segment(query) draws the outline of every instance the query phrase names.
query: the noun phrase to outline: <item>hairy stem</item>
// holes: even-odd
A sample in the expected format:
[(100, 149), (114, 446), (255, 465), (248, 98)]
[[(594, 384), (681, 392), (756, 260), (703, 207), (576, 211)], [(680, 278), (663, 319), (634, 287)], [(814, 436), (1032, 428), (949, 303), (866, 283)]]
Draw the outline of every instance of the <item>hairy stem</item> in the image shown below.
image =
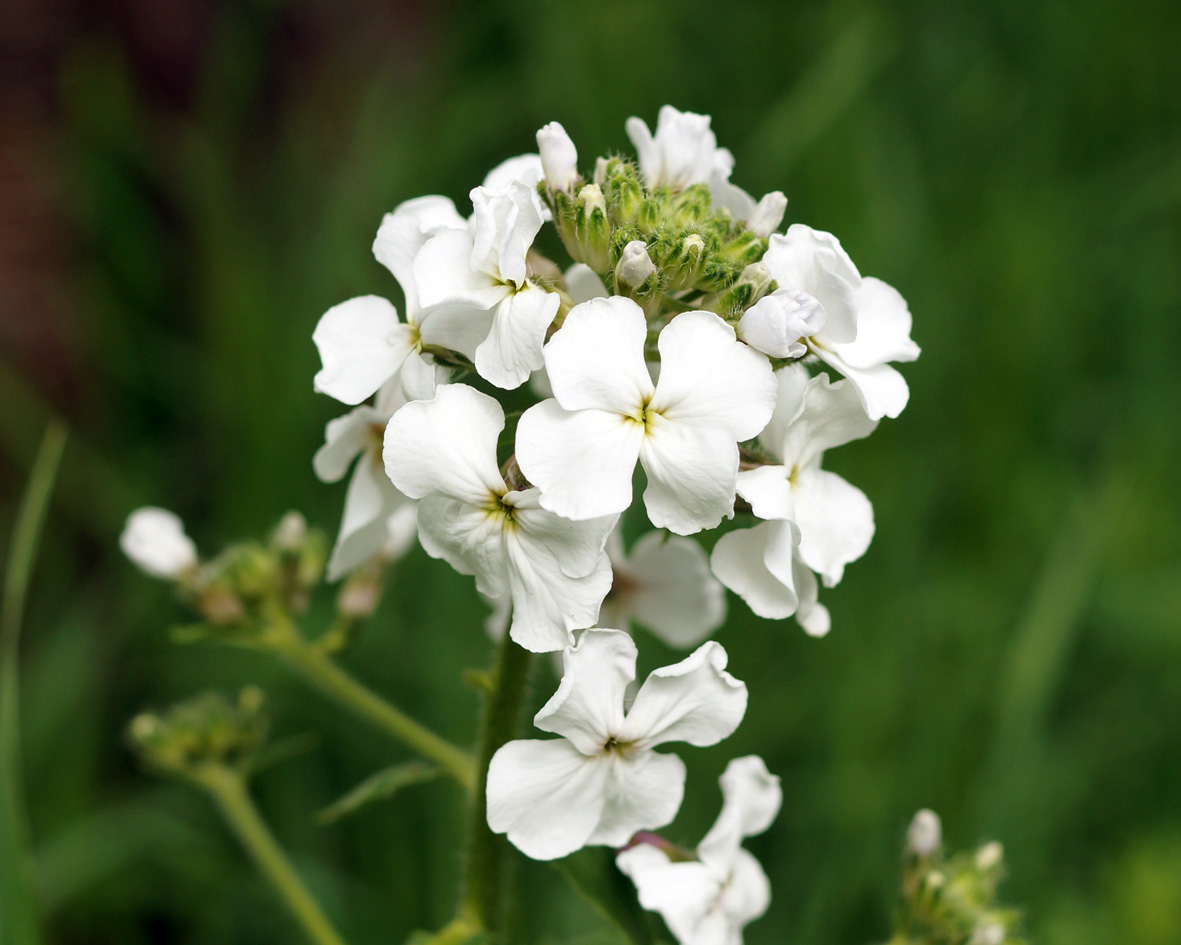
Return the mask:
[(470, 832), (462, 907), (463, 914), (489, 931), (498, 931), (503, 924), (506, 883), (504, 866), (509, 844), (504, 837), (492, 833), (487, 824), (486, 789), (489, 764), (496, 751), (516, 734), (530, 666), (531, 654), (512, 641), (507, 632), (500, 645), (492, 675), (492, 688), (485, 703), (481, 725), (478, 778), (471, 809)]
[(290, 911), (316, 945), (345, 945), (345, 940), (336, 930), (293, 868), (249, 797), (243, 777), (237, 770), (221, 764), (214, 764), (200, 770), (195, 776), (198, 783), (210, 792), (228, 823), (261, 871), (275, 887)]
[(343, 670), (319, 648), (305, 640), (292, 628), (272, 639), (272, 645), (292, 665), (320, 689), (424, 757), (436, 762), (470, 792), (476, 784), (476, 766), (470, 754), (437, 735), (383, 699)]

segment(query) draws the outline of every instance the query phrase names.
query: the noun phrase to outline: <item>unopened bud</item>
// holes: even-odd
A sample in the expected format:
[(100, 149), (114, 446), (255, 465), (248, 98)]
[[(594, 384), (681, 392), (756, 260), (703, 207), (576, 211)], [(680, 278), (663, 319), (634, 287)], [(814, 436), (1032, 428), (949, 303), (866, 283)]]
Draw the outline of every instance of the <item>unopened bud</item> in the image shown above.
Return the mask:
[(616, 225), (634, 225), (638, 219), (644, 202), (644, 191), (632, 168), (626, 165), (610, 167), (603, 191), (608, 198), (611, 222)]
[(774, 358), (798, 358), (806, 354), (807, 348), (802, 339), (815, 335), (824, 325), (824, 311), (817, 300), (805, 292), (780, 289), (761, 299), (745, 311), (736, 328), (739, 339), (754, 348)]
[(980, 847), (975, 854), (975, 866), (982, 872), (989, 872), (998, 867), (1003, 859), (1003, 847), (1001, 843), (994, 841)]
[(671, 274), (667, 291), (674, 292), (693, 287), (698, 279), (707, 250), (706, 243), (699, 233), (691, 233), (682, 240), (675, 254), (669, 263), (668, 270)]
[(281, 519), (272, 536), (272, 541), (276, 548), (283, 551), (290, 552), (298, 551), (308, 534), (307, 520), (299, 511), (289, 511)]
[(673, 201), (673, 221), (680, 226), (688, 226), (702, 221), (710, 214), (712, 203), (708, 186), (704, 184), (695, 184), (683, 190)]
[(940, 819), (936, 813), (928, 809), (922, 809), (916, 813), (908, 829), (907, 836), (907, 844), (912, 851), (923, 857), (930, 857), (940, 846), (942, 842), (941, 825)]
[(747, 222), (747, 228), (760, 237), (767, 238), (777, 230), (783, 219), (787, 204), (787, 197), (780, 191), (774, 191), (765, 195), (759, 202)]
[(597, 158), (593, 175), (593, 182), (601, 187), (606, 181), (609, 163), (607, 158), (601, 156)]
[(119, 540), (120, 546), (129, 559), (148, 575), (167, 580), (176, 580), (196, 567), (198, 559), (195, 545), (185, 532), (181, 519), (171, 511), (153, 507), (143, 507), (131, 513)]
[(746, 310), (763, 297), (772, 284), (770, 272), (765, 264), (758, 262), (746, 266), (732, 285), (708, 300), (707, 309), (723, 315), (732, 315)]
[(624, 246), (619, 262), (616, 267), (615, 272), (617, 283), (639, 290), (651, 278), (657, 274), (658, 270), (648, 254), (646, 243), (641, 240), (633, 240)]
[(735, 265), (745, 266), (761, 259), (765, 254), (767, 247), (767, 241), (751, 230), (747, 229), (725, 244), (721, 250), (721, 254), (730, 262)]
[(550, 122), (541, 128), (537, 133), (538, 146), (546, 183), (551, 190), (569, 192), (578, 175), (577, 168), (577, 152), (574, 144), (561, 124), (557, 122)]

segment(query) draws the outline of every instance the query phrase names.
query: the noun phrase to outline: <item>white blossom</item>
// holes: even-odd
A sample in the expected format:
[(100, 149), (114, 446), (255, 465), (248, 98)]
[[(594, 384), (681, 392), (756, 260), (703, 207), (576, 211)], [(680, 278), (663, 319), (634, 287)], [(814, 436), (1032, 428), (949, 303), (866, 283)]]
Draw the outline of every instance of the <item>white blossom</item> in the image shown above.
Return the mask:
[(740, 846), (744, 838), (765, 832), (773, 821), (782, 805), (782, 792), (778, 778), (768, 772), (762, 759), (754, 755), (731, 760), (720, 779), (724, 802), (718, 819), (697, 849), (697, 860), (673, 861), (660, 846), (639, 842), (617, 855), (617, 866), (634, 881), (641, 904), (647, 909), (658, 912), (680, 945), (742, 945), (742, 929), (765, 913), (770, 903), (770, 884), (759, 862)]
[(657, 268), (648, 254), (646, 243), (642, 240), (632, 240), (624, 246), (615, 271), (616, 280), (626, 286), (637, 288), (643, 284), (649, 277), (657, 272)]
[(329, 422), (325, 430), (325, 441), (313, 458), (313, 470), (322, 482), (338, 482), (353, 464), (353, 474), (348, 485), (340, 530), (328, 562), (327, 578), (334, 581), (380, 555), (393, 560), (405, 553), (415, 537), (413, 503), (391, 483), (382, 466), (382, 452), (386, 425), (393, 413), (406, 402), (399, 387), (393, 383), (389, 383), (380, 391), (375, 406), (362, 405), (343, 416)]
[(172, 511), (155, 507), (143, 507), (131, 513), (120, 536), (119, 543), (123, 552), (133, 563), (150, 576), (173, 581), (197, 566), (198, 560), (196, 546), (185, 532), (182, 520)]
[(902, 295), (881, 280), (861, 276), (835, 236), (800, 224), (793, 224), (784, 235), (772, 235), (764, 260), (780, 287), (814, 297), (825, 315), (822, 329), (805, 340), (810, 351), (850, 379), (869, 418), (897, 417), (908, 402), (909, 392), (905, 379), (887, 362), (916, 360), (921, 350), (910, 338), (911, 316)]
[(700, 747), (716, 744), (734, 731), (746, 712), (747, 687), (725, 671), (727, 659), (724, 649), (715, 642), (706, 643), (683, 661), (654, 671), (640, 688), (629, 710), (625, 711), (625, 692), (635, 676), (636, 646), (629, 635), (619, 630), (591, 629), (563, 654), (565, 671), (559, 689), (533, 720), (538, 728), (564, 737), (551, 740), (517, 740), (504, 745), (494, 756), (488, 771), (487, 806), (489, 828), (503, 834), (527, 856), (541, 861), (563, 857), (587, 845), (623, 846), (636, 831), (664, 826), (674, 818), (683, 798), (685, 766), (678, 756), (654, 751), (661, 744), (678, 740)]
[(611, 590), (603, 602), (599, 616), (600, 625), (625, 629), (633, 622), (641, 624), (669, 645), (681, 648), (696, 646), (725, 621), (726, 601), (723, 587), (710, 572), (708, 558), (701, 546), (691, 539), (655, 531), (643, 535), (627, 554), (619, 528), (608, 539), (606, 549), (612, 565), (613, 581)]
[(713, 527), (732, 513), (738, 464), (738, 442), (756, 435), (770, 419), (776, 386), (769, 361), (736, 339), (733, 329), (711, 312), (682, 312), (659, 334), (660, 378), (654, 385), (643, 357), (648, 328), (641, 308), (628, 298), (595, 299), (575, 306), (545, 348), (545, 362), (554, 397), (526, 410), (517, 428), (517, 459), (527, 478), (541, 489), (542, 506), (575, 521), (624, 511), (632, 502), (632, 473), (638, 459), (649, 479), (643, 498), (652, 524), (683, 535)]
[(774, 358), (801, 358), (809, 351), (804, 339), (819, 332), (824, 326), (824, 312), (815, 298), (805, 292), (786, 289), (780, 289), (762, 298), (744, 312), (736, 327), (737, 336), (745, 343)]
[(578, 179), (576, 147), (561, 124), (555, 121), (545, 125), (537, 133), (538, 148), (546, 182), (551, 191), (569, 192), (573, 184)]
[(543, 210), (535, 190), (516, 179), (500, 190), (477, 187), (471, 193), (474, 211), (470, 227), (464, 230), (444, 230), (427, 242), (414, 261), (414, 274), (424, 304), (458, 308), (465, 333), (462, 346), (449, 345), (472, 359), (480, 375), (498, 387), (516, 389), (543, 363), (542, 350), (546, 333), (561, 303), (557, 293), (549, 292), (528, 278), (527, 253), (543, 221)]
[(384, 298), (371, 295), (354, 298), (328, 309), (312, 334), (323, 364), (313, 381), (316, 390), (352, 406), (363, 402), (391, 379), (398, 377), (409, 398), (429, 397), (446, 374), (422, 349), (432, 345), (459, 350), (469, 347), (468, 329), (459, 313), (445, 306), (422, 307), (414, 276), (412, 260), (432, 235), (444, 230), (462, 230), (467, 224), (447, 197), (428, 196), (404, 202), (384, 217), (372, 247), (375, 257), (396, 277), (405, 297), (406, 321), (401, 323), (396, 307)]
[(718, 147), (716, 137), (710, 127), (710, 116), (680, 111), (666, 104), (659, 111), (655, 136), (643, 120), (633, 116), (626, 121), (626, 131), (636, 150), (640, 168), (645, 184), (651, 189), (664, 186), (677, 190), (699, 183), (708, 183), (716, 176), (728, 180), (733, 166), (733, 157), (727, 149)]
[(575, 523), (560, 518), (538, 505), (538, 489), (510, 490), (496, 466), (496, 445), (505, 417), (498, 401), (465, 385), (442, 385), (433, 400), (412, 402), (395, 413), (386, 429), (384, 455), (386, 470), (393, 483), (407, 495), (420, 500), (418, 511), (419, 538), (428, 555), (445, 560), (461, 573), (475, 575), (478, 590), (490, 599), (511, 595), (513, 610), (510, 634), (518, 644), (533, 651), (559, 650), (573, 642), (572, 631), (593, 625), (611, 582), (610, 566), (603, 548), (616, 517), (610, 516)]

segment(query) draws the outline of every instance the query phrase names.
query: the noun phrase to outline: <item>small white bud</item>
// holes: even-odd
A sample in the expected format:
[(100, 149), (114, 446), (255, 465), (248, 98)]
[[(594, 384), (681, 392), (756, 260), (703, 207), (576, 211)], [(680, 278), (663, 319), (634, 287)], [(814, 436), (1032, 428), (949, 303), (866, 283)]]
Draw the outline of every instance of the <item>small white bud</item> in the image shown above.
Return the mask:
[(1005, 942), (1006, 934), (1004, 926), (995, 922), (987, 922), (976, 927), (967, 945), (1001, 945)]
[(748, 345), (774, 358), (799, 358), (808, 350), (801, 339), (815, 334), (823, 328), (825, 317), (823, 309), (815, 298), (805, 292), (780, 289), (770, 295), (763, 297), (744, 313), (736, 328), (738, 337)]
[(121, 549), (134, 564), (150, 576), (173, 581), (198, 564), (196, 546), (185, 533), (182, 521), (171, 511), (154, 507), (145, 507), (132, 512), (119, 539)]
[(561, 124), (557, 122), (550, 122), (540, 129), (536, 136), (545, 178), (550, 190), (568, 192), (578, 175), (576, 147)]
[(306, 519), (300, 512), (292, 510), (286, 513), (282, 518), (274, 531), (273, 538), (274, 545), (284, 551), (296, 551), (306, 538), (308, 528)]
[(601, 156), (596, 159), (595, 167), (592, 180), (595, 184), (600, 186), (605, 183), (607, 170), (608, 159)]
[(777, 230), (783, 219), (787, 204), (787, 197), (780, 191), (775, 191), (765, 195), (759, 202), (747, 222), (747, 227), (757, 235), (764, 238), (768, 237)]
[(911, 850), (923, 857), (931, 856), (939, 847), (942, 841), (940, 819), (936, 813), (928, 809), (922, 809), (916, 813), (909, 827), (907, 835), (907, 843)]
[(975, 865), (981, 872), (988, 872), (1000, 865), (1003, 858), (1003, 847), (1001, 843), (994, 841), (980, 847), (975, 854)]
[(653, 274), (657, 272), (657, 268), (649, 256), (645, 242), (641, 240), (633, 240), (625, 245), (615, 272), (617, 281), (634, 288), (638, 288)]

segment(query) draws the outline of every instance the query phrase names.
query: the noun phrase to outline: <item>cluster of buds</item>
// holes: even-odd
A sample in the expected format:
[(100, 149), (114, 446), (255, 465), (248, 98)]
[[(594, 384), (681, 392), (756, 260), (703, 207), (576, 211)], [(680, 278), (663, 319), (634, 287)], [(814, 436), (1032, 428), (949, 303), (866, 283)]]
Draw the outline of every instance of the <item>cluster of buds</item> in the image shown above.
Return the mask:
[(948, 854), (943, 845), (940, 820), (932, 810), (920, 810), (909, 827), (903, 862), (902, 901), (897, 915), (895, 934), (887, 945), (1023, 945), (1025, 940), (1017, 933), (1021, 917), (1019, 911), (998, 905), (996, 891), (1003, 874), (1003, 848), (999, 842), (988, 842), (973, 851)]
[(245, 687), (240, 693), (236, 702), (231, 702), (219, 693), (207, 693), (175, 706), (161, 714), (143, 713), (135, 717), (129, 725), (128, 736), (133, 747), (147, 765), (173, 776), (192, 777), (210, 766), (234, 768), (245, 772), (265, 742), (269, 726), (263, 708), (263, 693), (255, 687)]

